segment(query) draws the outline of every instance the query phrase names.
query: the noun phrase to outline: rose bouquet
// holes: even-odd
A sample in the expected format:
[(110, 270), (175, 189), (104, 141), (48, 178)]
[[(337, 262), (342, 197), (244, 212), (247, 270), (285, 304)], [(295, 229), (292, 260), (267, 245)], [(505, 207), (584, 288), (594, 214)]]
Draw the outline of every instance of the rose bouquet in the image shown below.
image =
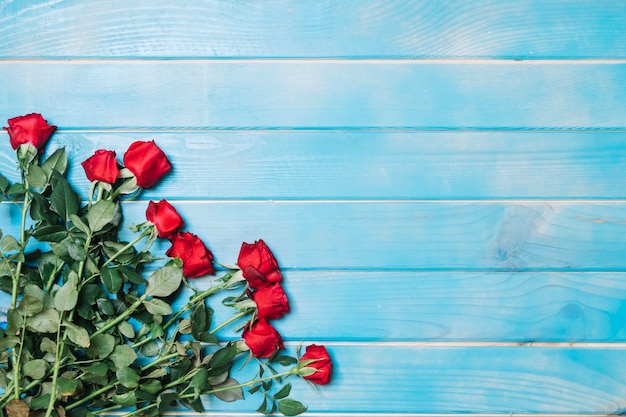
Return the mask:
[[(0, 234), (0, 288), (11, 295), (11, 303), (6, 309), (6, 323), (0, 331), (0, 413), (10, 417), (44, 416), (81, 417), (118, 409), (126, 410), (129, 416), (155, 416), (176, 403), (199, 412), (205, 409), (207, 395), (226, 401), (243, 400), (245, 392), (263, 398), (257, 412), (297, 415), (307, 408), (289, 397), (291, 389), (290, 377), (300, 377), (313, 384), (324, 385), (330, 381), (332, 363), (325, 346), (308, 345), (302, 355), (298, 346), (294, 356), (285, 353), (281, 336), (270, 323), (289, 312), (289, 301), (281, 284), (283, 277), (275, 257), (263, 240), (243, 244), (234, 265), (218, 264), (201, 238), (185, 229), (185, 222), (169, 201), (148, 202), (145, 219), (131, 227), (132, 240), (121, 240), (123, 199), (135, 196), (143, 189), (152, 187), (171, 170), (171, 162), (154, 141), (137, 141), (130, 145), (120, 164), (113, 150), (99, 150), (81, 164), (91, 185), (83, 202), (65, 176), (69, 161), (62, 147), (46, 156), (42, 149), (57, 127), (49, 125), (38, 113), (9, 119), (6, 130), (16, 155), (20, 180), (12, 182), (0, 174), (0, 199), (19, 208), (20, 235)], [(220, 292), (225, 295), (221, 302), (233, 315), (217, 324), (210, 301)], [(149, 252), (156, 239), (167, 239), (171, 245), (162, 259)], [(213, 275), (203, 289), (196, 289), (191, 280)], [(244, 382), (235, 379), (243, 368), (255, 370)], [(219, 336), (229, 326), (239, 337)], [(171, 305), (185, 295), (189, 296), (175, 309)]]

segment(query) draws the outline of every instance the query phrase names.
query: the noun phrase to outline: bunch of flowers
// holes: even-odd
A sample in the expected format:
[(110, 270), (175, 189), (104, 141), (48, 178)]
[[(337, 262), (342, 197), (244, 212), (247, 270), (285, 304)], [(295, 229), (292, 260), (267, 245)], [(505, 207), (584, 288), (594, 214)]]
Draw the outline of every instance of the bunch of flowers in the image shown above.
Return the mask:
[[(176, 403), (198, 412), (204, 410), (207, 394), (225, 401), (244, 399), (244, 390), (263, 398), (258, 412), (297, 415), (307, 408), (291, 398), (289, 377), (299, 377), (313, 384), (324, 385), (330, 381), (332, 363), (325, 346), (308, 345), (302, 355), (298, 346), (294, 356), (286, 355), (280, 335), (270, 323), (289, 312), (289, 302), (281, 283), (283, 277), (273, 254), (263, 240), (242, 244), (236, 265), (216, 264), (212, 253), (198, 236), (185, 230), (185, 222), (169, 201), (148, 202), (145, 221), (131, 227), (132, 240), (121, 240), (123, 198), (135, 196), (143, 189), (153, 187), (171, 168), (171, 162), (154, 141), (139, 141), (132, 143), (119, 163), (113, 150), (99, 150), (81, 164), (91, 184), (87, 201), (83, 202), (65, 176), (69, 162), (62, 147), (44, 158), (43, 147), (57, 127), (49, 125), (39, 113), (9, 119), (6, 130), (16, 155), (21, 181), (12, 183), (0, 174), (0, 199), (17, 204), (21, 218), (19, 236), (0, 235), (0, 288), (12, 295), (5, 326), (0, 332), (0, 412), (10, 417), (26, 417), (30, 415), (82, 417), (116, 409), (127, 410), (129, 416), (155, 416)], [(216, 325), (209, 297), (224, 291), (223, 304), (234, 312), (231, 317)], [(162, 260), (149, 251), (156, 239), (167, 239), (171, 245)], [(232, 374), (257, 362), (253, 377), (241, 383)], [(192, 286), (189, 280), (214, 275), (201, 291)], [(171, 305), (185, 294), (189, 295), (175, 311)], [(238, 337), (223, 337), (223, 329), (229, 327)]]

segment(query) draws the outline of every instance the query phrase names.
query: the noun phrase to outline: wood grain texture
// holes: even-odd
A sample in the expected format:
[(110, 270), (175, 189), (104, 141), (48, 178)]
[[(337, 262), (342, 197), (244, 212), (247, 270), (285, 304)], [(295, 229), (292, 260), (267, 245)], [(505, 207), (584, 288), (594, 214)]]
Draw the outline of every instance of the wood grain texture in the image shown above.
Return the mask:
[(22, 57), (49, 57), (53, 59), (71, 57), (218, 57), (327, 57), (446, 58), (450, 57), (535, 59), (542, 58), (626, 58), (626, 40), (620, 28), (626, 18), (626, 6), (620, 1), (546, 1), (537, 0), (513, 1), (410, 1), (394, 0), (383, 2), (374, 0), (341, 2), (332, 0), (296, 2), (275, 1), (226, 1), (181, 2), (172, 0), (131, 3), (120, 0), (88, 2), (78, 0), (4, 2), (0, 10), (0, 56), (5, 58)]
[(361, 128), (450, 130), (461, 129), (625, 129), (626, 64), (606, 63), (556, 64), (431, 62), (425, 63), (403, 62), (253, 61), (175, 61), (23, 62), (17, 61), (0, 62), (0, 91), (12, 100), (0, 101), (0, 120), (34, 111), (44, 114), (54, 123), (67, 129), (84, 128), (215, 128), (357, 129)]
[[(158, 187), (125, 204), (128, 224), (142, 221), (148, 199), (170, 198), (186, 220), (187, 230), (201, 235), (221, 263), (235, 262), (241, 242), (264, 238), (278, 258), (292, 305), (291, 313), (275, 323), (291, 349), (299, 342), (327, 343), (336, 365), (332, 384), (316, 392), (296, 381), (293, 396), (309, 405), (312, 416), (473, 415), (547, 414), (565, 416), (623, 413), (626, 409), (626, 283), (626, 212), (625, 207), (626, 115), (626, 3), (611, 0), (343, 1), (126, 1), (26, 0), (0, 2), (0, 115), (0, 120), (35, 111), (60, 127), (50, 147), (66, 146), (75, 165), (69, 176), (84, 191), (88, 187), (78, 163), (100, 148), (115, 149), (120, 157), (133, 140), (155, 139), (172, 159), (175, 169)], [(232, 404), (211, 400), (209, 415), (249, 416), (260, 399)], [(15, 207), (1, 203), (1, 231), (14, 234), (19, 222)], [(12, 150), (0, 139), (0, 171), (13, 178)], [(154, 249), (162, 254), (169, 245), (161, 241)], [(168, 415), (190, 415), (188, 411), (176, 408)], [(227, 316), (226, 308), (217, 306), (216, 317)]]
[[(316, 391), (296, 380), (291, 395), (307, 404), (311, 413), (334, 412), (357, 416), (366, 413), (480, 413), (569, 413), (581, 415), (593, 413), (620, 413), (626, 405), (626, 387), (623, 378), (626, 351), (622, 349), (509, 347), (426, 347), (388, 344), (374, 345), (330, 345), (336, 366), (332, 386), (325, 386)], [(254, 396), (247, 401), (227, 404), (213, 400), (207, 404), (213, 412), (228, 411), (248, 411), (255, 403)]]
[[(174, 164), (174, 170), (154, 190), (146, 190), (141, 197), (145, 199), (224, 199), (279, 200), (302, 199), (382, 199), (397, 200), (546, 199), (624, 199), (626, 195), (626, 132), (380, 132), (326, 131), (199, 131), (162, 133), (157, 131), (121, 133), (108, 131), (74, 133), (65, 131), (54, 134), (47, 152), (63, 146), (77, 166), (70, 171), (70, 178), (85, 198), (89, 185), (79, 162), (87, 159), (98, 149), (115, 149), (120, 161), (132, 141), (154, 139)], [(13, 180), (18, 180), (13, 151), (8, 140), (0, 140), (0, 171)]]
[[(623, 238), (626, 228), (624, 203), (526, 202), (522, 203), (496, 202), (431, 202), (249, 201), (179, 201), (174, 205), (187, 223), (187, 230), (200, 235), (215, 252), (218, 262), (231, 263), (236, 260), (242, 241), (250, 242), (262, 238), (275, 250), (282, 266), (287, 269), (367, 269), (475, 270), (612, 271), (626, 271), (626, 243)], [(128, 203), (125, 211), (129, 224), (144, 221), (147, 202)], [(0, 204), (1, 217), (14, 220), (2, 230), (15, 235), (19, 213), (15, 205)], [(122, 234), (130, 241), (131, 235)], [(161, 249), (169, 247), (163, 242)]]

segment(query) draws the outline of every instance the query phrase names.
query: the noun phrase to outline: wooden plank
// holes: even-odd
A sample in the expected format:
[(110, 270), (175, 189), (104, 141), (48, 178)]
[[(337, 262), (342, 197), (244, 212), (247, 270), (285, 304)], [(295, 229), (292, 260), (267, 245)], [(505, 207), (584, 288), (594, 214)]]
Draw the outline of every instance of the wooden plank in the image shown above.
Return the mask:
[[(575, 202), (438, 202), (280, 201), (179, 201), (174, 204), (187, 223), (187, 230), (200, 235), (214, 251), (218, 262), (231, 263), (236, 260), (241, 244), (263, 238), (276, 252), (282, 266), (287, 269), (375, 269), (470, 270), (623, 271), (626, 267), (626, 242), (623, 238), (626, 227), (623, 203)], [(143, 222), (146, 202), (127, 203), (125, 214), (128, 224)], [(4, 233), (16, 233), (19, 213), (13, 204), (0, 204), (2, 218), (14, 219), (10, 225), (3, 225)], [(163, 242), (155, 248), (164, 251), (169, 245)]]
[[(308, 405), (310, 413), (323, 412), (346, 413), (357, 416), (366, 413), (539, 413), (605, 414), (620, 413), (626, 406), (626, 381), (624, 377), (626, 352), (623, 348), (595, 348), (481, 347), (424, 347), (381, 343), (377, 345), (350, 344), (329, 345), (329, 350), (336, 364), (331, 385), (321, 387), (316, 391), (297, 380), (292, 381), (294, 387), (290, 396)], [(226, 411), (248, 411), (263, 400), (259, 395), (245, 401), (227, 404), (214, 400), (207, 404), (213, 412)]]
[(163, 61), (134, 61), (32, 62), (12, 61), (0, 62), (0, 91), (12, 100), (0, 101), (0, 120), (34, 111), (45, 114), (53, 123), (66, 128), (215, 128), (354, 129), (369, 128), (410, 129), (625, 129), (626, 64), (608, 63), (530, 64), (526, 63), (420, 62), (304, 61)]
[[(284, 273), (283, 285), (289, 297), (291, 310), (286, 316), (273, 322), (285, 341), (316, 340), (326, 342), (415, 342), (498, 342), (527, 344), (536, 343), (601, 343), (626, 341), (624, 300), (626, 296), (626, 280), (623, 273), (530, 273), (522, 272), (500, 273), (385, 271), (311, 271), (291, 270)], [(236, 293), (226, 293), (213, 296), (208, 303), (215, 310), (214, 321), (216, 325), (230, 318), (234, 311), (221, 304), (222, 298)], [(241, 334), (237, 329), (245, 322), (241, 320), (219, 332), (221, 340), (238, 340)], [(6, 321), (5, 313), (11, 297), (7, 294), (0, 293), (0, 322)], [(191, 286), (201, 290), (210, 287), (211, 276), (190, 281)], [(187, 300), (191, 292), (185, 289), (172, 305), (175, 311)]]
[[(70, 171), (72, 183), (85, 194), (89, 185), (79, 162), (88, 158), (97, 149), (113, 149), (120, 159), (132, 141), (152, 139), (163, 149), (174, 164), (174, 171), (157, 187), (144, 193), (142, 198), (197, 199), (520, 199), (623, 199), (626, 195), (626, 178), (623, 168), (626, 162), (626, 132), (463, 132), (239, 131), (186, 132), (174, 133), (144, 132), (120, 133), (105, 131), (101, 132), (58, 132), (47, 147), (49, 152), (64, 146), (77, 167)], [(20, 177), (14, 168), (15, 157), (8, 140), (0, 140), (0, 172), (14, 180)]]
[(626, 18), (626, 6), (620, 1), (598, 0), (546, 2), (540, 0), (512, 1), (482, 0), (469, 3), (461, 0), (444, 2), (391, 0), (383, 2), (372, 0), (345, 2), (330, 0), (302, 2), (256, 2), (252, 0), (229, 2), (215, 0), (182, 4), (174, 0), (129, 3), (122, 0), (111, 0), (104, 3), (63, 0), (52, 3), (31, 1), (7, 2), (0, 10), (0, 57), (220, 57), (387, 57), (391, 58), (454, 57), (471, 57), (530, 59), (541, 58), (626, 58), (626, 39), (623, 35), (623, 23)]
[[(427, 341), (506, 342), (532, 343), (539, 342), (626, 342), (626, 313), (623, 301), (626, 297), (626, 281), (623, 273), (555, 273), (497, 272), (493, 273), (390, 271), (309, 271), (293, 270), (285, 272), (283, 284), (289, 297), (291, 312), (273, 323), (285, 340), (296, 342), (308, 339), (324, 341), (395, 342)], [(218, 296), (210, 302), (215, 311), (215, 324), (227, 320), (233, 313), (232, 309), (221, 306), (222, 296)], [(232, 340), (241, 337), (236, 328), (242, 322), (223, 331), (221, 337)], [(192, 281), (192, 285), (200, 289), (208, 288), (211, 281), (208, 277)], [(180, 296), (180, 302), (187, 299), (187, 293)]]

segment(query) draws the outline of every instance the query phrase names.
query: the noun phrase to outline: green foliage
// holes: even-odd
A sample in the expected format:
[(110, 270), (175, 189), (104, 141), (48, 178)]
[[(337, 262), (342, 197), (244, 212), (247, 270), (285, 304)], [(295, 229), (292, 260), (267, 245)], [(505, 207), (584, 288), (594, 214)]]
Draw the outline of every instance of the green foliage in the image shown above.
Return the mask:
[[(242, 289), (245, 284), (240, 272), (233, 270), (214, 281), (206, 291), (194, 291), (187, 304), (173, 308), (172, 303), (184, 285), (189, 287), (178, 260), (171, 260), (163, 265), (149, 250), (157, 235), (152, 223), (143, 223), (132, 228), (136, 238), (129, 242), (121, 241), (119, 236), (123, 205), (121, 197), (126, 190), (137, 190), (135, 178), (124, 171), (115, 185), (93, 182), (88, 201), (84, 203), (65, 176), (69, 166), (65, 150), (59, 148), (47, 158), (29, 148), (17, 149), (22, 182), (12, 183), (0, 174), (0, 199), (17, 204), (21, 211), (24, 228), (17, 237), (0, 232), (0, 289), (12, 294), (12, 302), (8, 309), (6, 330), (0, 334), (0, 410), (5, 410), (7, 417), (26, 417), (30, 415), (88, 417), (94, 410), (132, 408), (130, 415), (156, 415), (177, 403), (198, 412), (203, 411), (201, 396), (211, 394), (224, 401), (242, 400), (246, 386), (250, 394), (262, 393), (264, 400), (260, 413), (279, 411), (286, 415), (297, 415), (307, 409), (298, 402), (285, 398), (291, 393), (291, 384), (285, 384), (276, 393), (276, 386), (290, 375), (297, 375), (293, 368), (282, 373), (275, 372), (271, 365), (293, 366), (298, 360), (284, 355), (260, 362), (261, 370), (256, 379), (241, 383), (232, 377), (233, 364), (249, 353), (242, 343), (219, 341), (215, 331), (235, 321), (231, 318), (218, 325), (214, 325), (214, 312), (207, 301), (216, 292)], [(226, 297), (225, 305), (246, 307), (235, 312), (233, 319), (254, 318), (245, 289), (239, 295)], [(262, 377), (267, 368), (272, 375)]]

